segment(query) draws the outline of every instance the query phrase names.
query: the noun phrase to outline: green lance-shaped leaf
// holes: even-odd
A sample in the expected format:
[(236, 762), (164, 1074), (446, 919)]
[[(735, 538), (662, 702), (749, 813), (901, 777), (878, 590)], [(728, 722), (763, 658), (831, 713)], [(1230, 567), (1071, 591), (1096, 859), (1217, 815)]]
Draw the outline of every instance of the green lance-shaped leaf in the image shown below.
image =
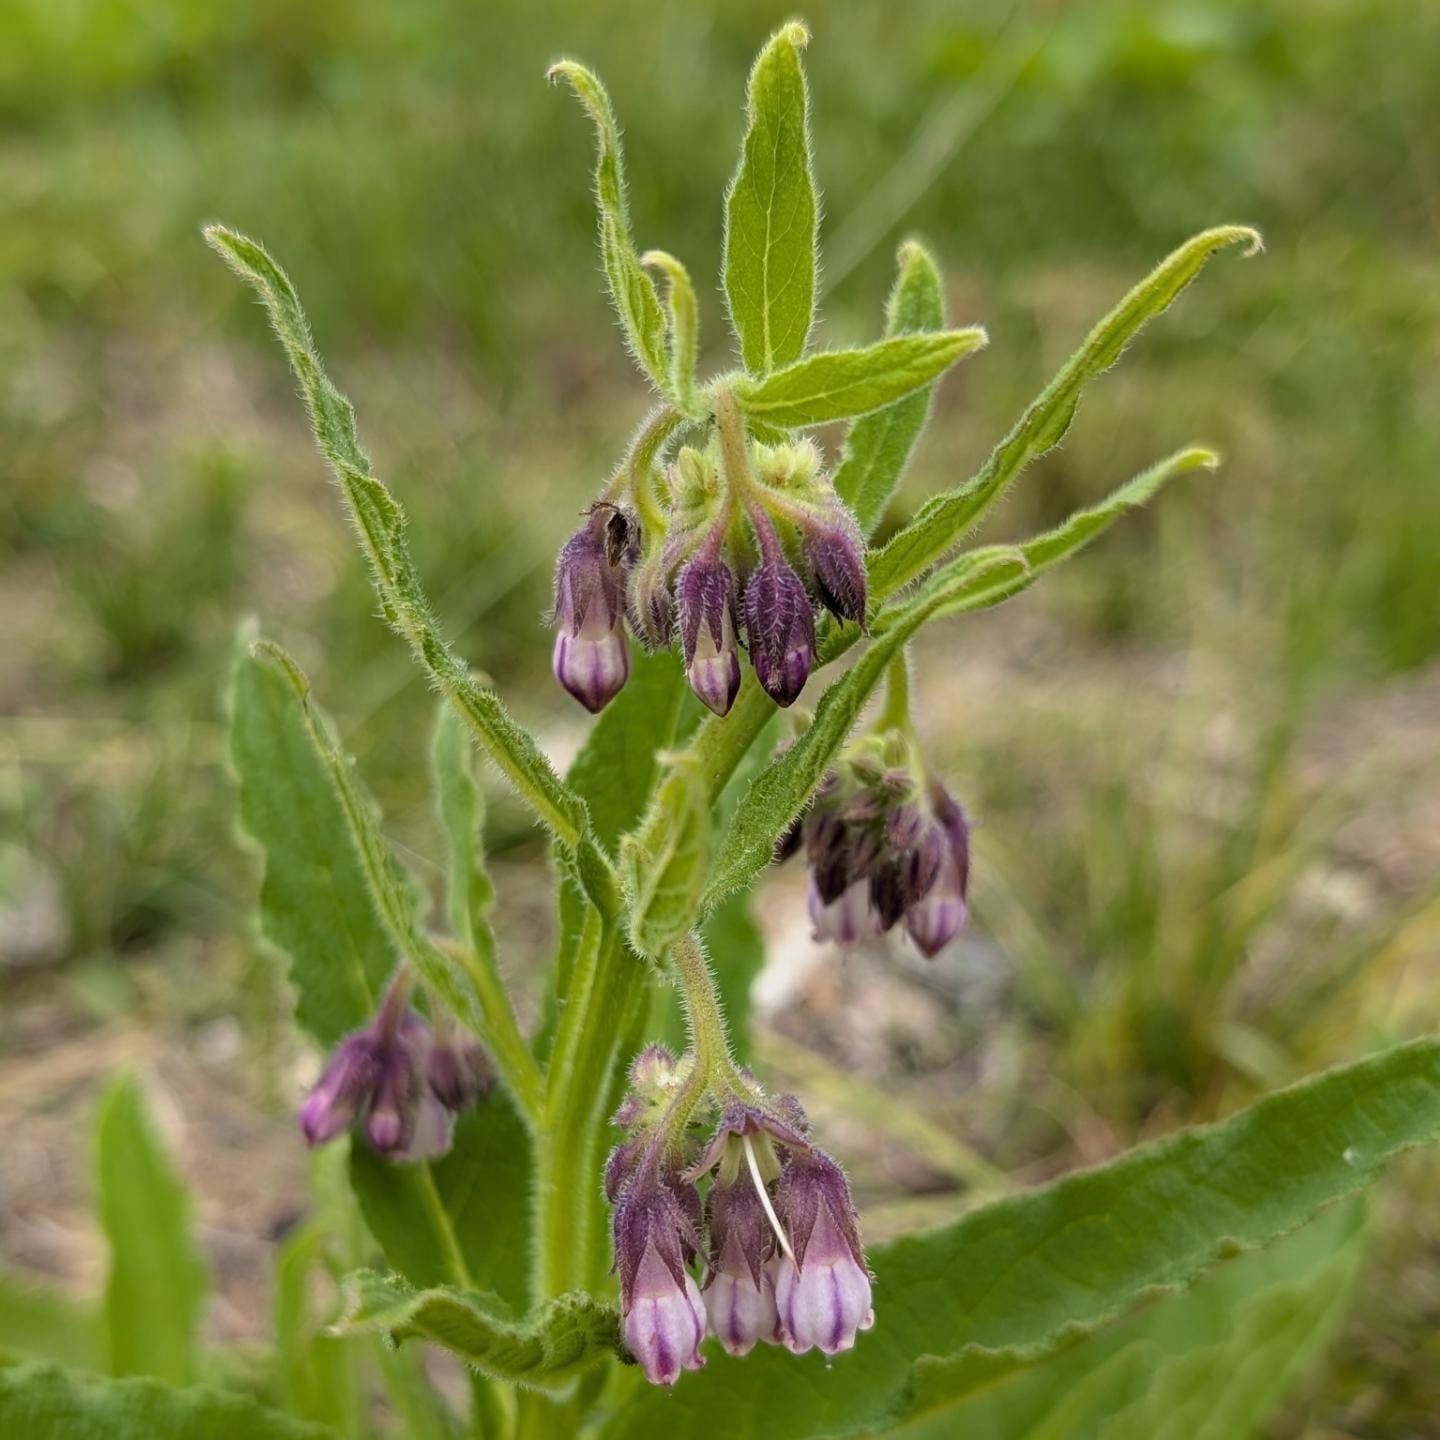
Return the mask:
[(1369, 1185), (1389, 1159), (1409, 1147), (1440, 1138), (1440, 1039), (1399, 1046), (1270, 1095), (1214, 1126), (1197, 1127), (1133, 1150), (1111, 1163), (990, 1204), (935, 1232), (908, 1237), (872, 1250), (877, 1320), (852, 1353), (814, 1385), (797, 1383), (803, 1364), (782, 1352), (760, 1349), (735, 1366), (718, 1360), (669, 1395), (646, 1396), (629, 1407), (613, 1430), (623, 1440), (673, 1436), (717, 1413), (763, 1417), (764, 1433), (795, 1437), (851, 1435), (885, 1427), (904, 1412), (929, 1367), (970, 1347), (1032, 1351), (1035, 1358), (1117, 1318), (1160, 1289), (1190, 1286), (1227, 1254), (1264, 1248), (1302, 1225), (1320, 1209)]
[(258, 242), (218, 225), (209, 225), (204, 232), (209, 245), (259, 294), (299, 381), (319, 447), (335, 474), (365, 555), (384, 619), (409, 645), (436, 685), (456, 706), (490, 758), (559, 840), (576, 851), (577, 869), (596, 905), (612, 914), (617, 900), (613, 872), (589, 835), (584, 803), (564, 786), (530, 734), (516, 724), (493, 691), (481, 687), (443, 641), (410, 556), (404, 514), (384, 485), (375, 477), (358, 442), (353, 409), (326, 376), (296, 292), (285, 273)]
[(256, 660), (242, 641), (233, 674), (230, 705), (230, 754), (238, 785), (240, 823), (261, 853), (264, 868), (260, 894), (260, 924), (266, 939), (289, 958), (297, 1022), (325, 1049), (367, 1022), (394, 963), (394, 949), (372, 904), (345, 815), (326, 766), (317, 752), (290, 682), (278, 668)]
[(446, 911), (453, 934), (494, 970), (496, 946), (489, 915), (495, 893), (485, 865), (484, 841), (485, 801), (473, 763), (473, 751), (459, 714), (449, 704), (439, 706), (431, 747), (431, 771), (433, 792), (446, 843), (447, 859)]
[(1365, 1205), (1354, 1199), (1326, 1211), (1268, 1249), (1217, 1265), (1189, 1291), (1150, 1300), (1116, 1323), (1078, 1334), (1057, 1346), (1037, 1351), (968, 1348), (953, 1358), (918, 1361), (903, 1420), (883, 1433), (908, 1440), (945, 1440), (958, 1435), (1003, 1435), (1009, 1440), (1098, 1437), (1108, 1440), (1226, 1440), (1254, 1434), (1306, 1366), (1334, 1336), (1365, 1252)]
[[(1030, 587), (1042, 573), (1076, 554), (1118, 520), (1149, 502), (1168, 481), (1198, 469), (1214, 470), (1220, 462), (1214, 453), (1201, 447), (1190, 447), (1163, 459), (1136, 476), (1094, 506), (1076, 512), (1056, 528), (1014, 546), (1026, 564), (1022, 572), (1004, 584), (1005, 593), (992, 603)], [(873, 633), (884, 634), (918, 605), (930, 607), (930, 618), (939, 618), (951, 612), (946, 597), (959, 589), (968, 601), (968, 585), (975, 555), (989, 553), (988, 547), (964, 553), (941, 568), (921, 587), (918, 595), (905, 602), (893, 602), (882, 609), (873, 622)]]
[(325, 1333), (324, 1321), (318, 1313), (315, 1279), (324, 1273), (332, 1242), (330, 1217), (313, 1219), (291, 1231), (276, 1252), (273, 1282), (273, 1331), (276, 1379), (286, 1410), (304, 1419), (328, 1425), (347, 1435), (357, 1432), (363, 1401), (357, 1366), (358, 1350)]
[(950, 365), (987, 344), (986, 331), (977, 328), (897, 336), (860, 349), (819, 352), (760, 379), (741, 379), (734, 384), (735, 397), (748, 418), (779, 429), (805, 427), (874, 412), (932, 384)]
[(784, 754), (773, 760), (751, 785), (740, 802), (725, 833), (705, 895), (705, 907), (712, 908), (730, 894), (747, 886), (772, 860), (777, 839), (804, 810), (897, 652), (942, 605), (951, 613), (996, 603), (1025, 572), (1024, 558), (1012, 547), (994, 547), (972, 553), (968, 576), (956, 575), (949, 587), (908, 608), (821, 697), (813, 723)]
[(114, 1376), (147, 1375), (177, 1386), (189, 1384), (197, 1373), (198, 1327), (208, 1288), (208, 1270), (194, 1237), (190, 1197), (158, 1135), (136, 1078), (127, 1075), (114, 1083), (103, 1097), (98, 1114), (96, 1156), (98, 1212), (110, 1255), (103, 1305), (108, 1370)]
[(705, 777), (695, 756), (686, 750), (670, 756), (667, 773), (659, 786), (656, 810), (662, 822), (622, 842), (622, 874), (629, 901), (631, 943), (637, 951), (658, 964), (671, 943), (691, 930), (706, 881), (711, 853), (711, 811)]
[(932, 497), (909, 525), (892, 538), (869, 562), (871, 595), (880, 600), (894, 593), (952, 550), (990, 509), (1029, 462), (1058, 444), (1068, 429), (1086, 384), (1118, 361), (1129, 342), (1145, 323), (1165, 310), (1219, 249), (1242, 243), (1251, 255), (1261, 247), (1259, 233), (1246, 227), (1230, 226), (1203, 231), (1174, 252), (1104, 317), (992, 453), (980, 471), (960, 488)]
[(670, 363), (668, 375), (668, 392), (677, 407), (686, 414), (698, 418), (704, 414), (697, 402), (695, 388), (698, 347), (698, 308), (694, 289), (687, 271), (679, 260), (662, 250), (652, 250), (641, 256), (641, 265), (662, 270), (668, 279), (667, 303)]
[(242, 1394), (205, 1387), (176, 1389), (152, 1379), (86, 1380), (52, 1365), (26, 1365), (0, 1370), (0, 1434), (7, 1440), (201, 1440), (336, 1440), (336, 1432), (326, 1427), (294, 1420)]
[(379, 1157), (364, 1143), (351, 1144), (348, 1176), (366, 1223), (390, 1266), (417, 1287), (456, 1282), (495, 1293), (519, 1314), (528, 1307), (532, 1216), (530, 1179), (532, 1150), (528, 1129), (508, 1097), (496, 1091), (458, 1117), (450, 1152), (427, 1166), (399, 1165)]
[(396, 953), (410, 963), (416, 975), (448, 1009), (485, 1042), (523, 1114), (533, 1118), (539, 1114), (542, 1085), (537, 1065), (516, 1024), (514, 1014), (493, 963), (463, 948), (441, 949), (424, 931), (416, 915), (414, 897), (382, 835), (376, 808), (333, 738), (328, 722), (311, 703), (308, 682), (296, 663), (279, 646), (259, 640), (252, 647), (253, 663), (271, 665), (289, 685), (293, 703), (338, 799), (370, 901)]
[(595, 185), (601, 253), (610, 291), (629, 348), (640, 367), (663, 394), (672, 394), (666, 344), (666, 321), (656, 290), (635, 249), (626, 199), (623, 160), (619, 131), (607, 92), (596, 75), (575, 61), (563, 60), (551, 66), (546, 78), (565, 80), (588, 112), (596, 128), (597, 154)]
[(522, 1320), (507, 1312), (492, 1296), (445, 1287), (417, 1290), (397, 1278), (361, 1271), (347, 1278), (348, 1308), (335, 1330), (340, 1334), (383, 1333), (399, 1341), (418, 1337), (451, 1351), (485, 1376), (538, 1389), (563, 1389), (576, 1375), (607, 1358), (622, 1353), (618, 1309), (581, 1292), (562, 1296)]
[[(855, 421), (849, 428), (834, 482), (836, 491), (852, 510), (865, 536), (873, 533), (904, 474), (907, 463), (928, 417), (935, 381)], [(936, 263), (924, 247), (914, 240), (902, 244), (897, 254), (898, 274), (887, 305), (885, 335), (889, 338), (910, 333), (943, 330), (945, 322), (943, 287)]]
[(816, 291), (818, 208), (808, 132), (808, 97), (800, 53), (810, 38), (805, 25), (793, 21), (781, 27), (762, 50), (750, 74), (747, 101), (748, 124), (739, 164), (726, 196), (723, 275), (731, 321), (746, 369), (755, 376), (765, 374), (802, 356), (813, 324)]

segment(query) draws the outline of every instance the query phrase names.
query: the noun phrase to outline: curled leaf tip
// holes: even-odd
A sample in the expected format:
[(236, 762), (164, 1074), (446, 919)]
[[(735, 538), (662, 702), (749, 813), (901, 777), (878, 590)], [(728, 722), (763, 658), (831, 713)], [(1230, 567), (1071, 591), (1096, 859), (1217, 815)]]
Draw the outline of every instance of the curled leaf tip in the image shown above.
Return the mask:
[(798, 50), (804, 49), (808, 44), (812, 34), (804, 21), (794, 20), (785, 24), (777, 33), (777, 39), (782, 39), (786, 41)]
[(545, 78), (548, 83), (555, 84), (562, 77), (569, 78), (577, 67), (576, 62), (568, 59), (562, 58), (549, 65), (545, 72)]

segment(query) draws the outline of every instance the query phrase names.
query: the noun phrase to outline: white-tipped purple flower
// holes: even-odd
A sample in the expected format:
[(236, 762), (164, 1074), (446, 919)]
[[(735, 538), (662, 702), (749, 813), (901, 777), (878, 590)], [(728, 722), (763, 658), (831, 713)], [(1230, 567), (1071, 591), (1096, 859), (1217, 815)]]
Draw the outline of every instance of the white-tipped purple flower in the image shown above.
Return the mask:
[(837, 503), (825, 520), (817, 522), (806, 538), (804, 552), (817, 593), (824, 606), (840, 619), (864, 623), (866, 615), (867, 583), (863, 541), (851, 513)]
[(614, 1215), (613, 1229), (616, 1269), (619, 1273), (624, 1331), (627, 1345), (652, 1384), (672, 1385), (683, 1369), (700, 1369), (705, 1363), (698, 1349), (706, 1331), (706, 1316), (698, 1286), (686, 1268), (687, 1255), (693, 1255), (701, 1246), (697, 1225), (699, 1199), (693, 1185), (678, 1187), (659, 1176), (652, 1156), (647, 1154), (624, 1181)]
[(772, 1278), (767, 1264), (777, 1249), (777, 1240), (758, 1191), (748, 1175), (739, 1175), (733, 1184), (715, 1183), (710, 1192), (708, 1205), (711, 1254), (703, 1295), (710, 1328), (730, 1355), (743, 1356), (760, 1340), (771, 1342), (777, 1340), (777, 1313)]
[(677, 585), (680, 632), (688, 682), (698, 698), (718, 716), (728, 714), (742, 681), (738, 650), (734, 575), (727, 563), (708, 555), (705, 548), (682, 569)]
[(943, 856), (935, 883), (919, 903), (911, 907), (906, 916), (906, 928), (916, 945), (927, 958), (933, 958), (959, 933), (968, 919), (969, 828), (964, 811), (937, 781), (932, 788), (932, 806), (943, 840)]
[(800, 578), (782, 557), (777, 544), (754, 572), (746, 585), (744, 601), (748, 649), (757, 677), (765, 690), (780, 706), (789, 706), (799, 697), (816, 659), (815, 627), (811, 601)]
[(626, 576), (634, 557), (633, 524), (615, 507), (596, 506), (579, 531), (563, 546), (557, 565), (553, 619), (556, 629), (552, 669), (563, 687), (593, 714), (599, 712), (624, 687), (630, 671), (629, 649), (623, 626)]
[(784, 1344), (797, 1354), (817, 1347), (829, 1356), (853, 1347), (857, 1333), (874, 1325), (871, 1282), (860, 1241), (848, 1185), (837, 1164), (821, 1151), (792, 1152), (777, 1185), (776, 1207), (789, 1235), (793, 1258), (782, 1255), (773, 1264), (773, 1279), (778, 1316)]
[(818, 942), (833, 941), (842, 945), (851, 945), (880, 936), (884, 928), (870, 898), (870, 881), (864, 877), (849, 884), (833, 902), (825, 903), (812, 875), (807, 893), (807, 906), (813, 929), (813, 938)]

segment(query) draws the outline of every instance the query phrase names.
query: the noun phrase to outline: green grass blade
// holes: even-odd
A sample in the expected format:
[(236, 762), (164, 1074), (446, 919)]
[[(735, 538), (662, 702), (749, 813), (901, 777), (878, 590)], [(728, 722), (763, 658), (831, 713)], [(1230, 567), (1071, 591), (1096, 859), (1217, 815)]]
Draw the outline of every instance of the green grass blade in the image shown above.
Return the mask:
[(114, 1376), (149, 1375), (176, 1387), (192, 1383), (198, 1372), (198, 1328), (209, 1286), (209, 1272), (194, 1237), (191, 1199), (158, 1135), (137, 1079), (126, 1075), (110, 1086), (98, 1111), (96, 1154), (98, 1209), (110, 1256), (103, 1307), (109, 1372)]

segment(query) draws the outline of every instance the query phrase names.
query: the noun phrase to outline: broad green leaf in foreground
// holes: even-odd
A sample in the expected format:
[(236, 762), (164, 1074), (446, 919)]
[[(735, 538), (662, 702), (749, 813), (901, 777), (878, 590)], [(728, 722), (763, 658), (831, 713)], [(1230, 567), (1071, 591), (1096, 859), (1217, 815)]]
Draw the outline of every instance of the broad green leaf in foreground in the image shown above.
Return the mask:
[(396, 957), (373, 906), (341, 805), (323, 761), (316, 751), (290, 685), (281, 671), (252, 657), (242, 640), (234, 671), (230, 707), (230, 755), (238, 783), (240, 823), (261, 851), (264, 869), (260, 895), (260, 924), (265, 937), (289, 958), (297, 1021), (323, 1049), (368, 1021)]
[(666, 347), (666, 321), (655, 287), (635, 250), (626, 200), (620, 135), (607, 92), (597, 76), (579, 63), (564, 59), (550, 67), (548, 79), (565, 79), (586, 109), (595, 125), (597, 149), (595, 184), (601, 252), (610, 291), (629, 347), (638, 363), (663, 393), (670, 392), (670, 369)]
[(724, 1410), (736, 1435), (802, 1437), (852, 1434), (893, 1421), (909, 1403), (915, 1356), (955, 1357), (968, 1346), (1048, 1351), (1079, 1331), (1113, 1320), (1157, 1288), (1190, 1286), (1227, 1252), (1261, 1249), (1297, 1228), (1324, 1206), (1365, 1187), (1395, 1153), (1440, 1136), (1440, 1040), (1428, 1039), (1397, 1047), (1275, 1093), (1222, 1122), (1137, 1148), (1114, 1162), (993, 1203), (936, 1232), (904, 1238), (873, 1251), (877, 1324), (827, 1373), (817, 1360), (763, 1348), (735, 1365), (716, 1355), (703, 1373), (687, 1377), (672, 1396), (644, 1396), (619, 1418), (612, 1433), (635, 1440), (673, 1436)]
[(757, 380), (745, 379), (735, 383), (736, 398), (747, 417), (781, 429), (811, 426), (874, 412), (932, 384), (949, 366), (988, 343), (984, 329), (975, 328), (896, 336), (861, 349), (822, 351)]
[[(913, 449), (926, 420), (934, 390), (935, 382), (856, 420), (849, 428), (834, 483), (837, 493), (851, 507), (864, 535), (872, 534), (900, 482)], [(935, 261), (917, 241), (907, 241), (897, 254), (898, 274), (886, 307), (886, 337), (924, 331), (942, 331), (945, 323), (943, 287)]]
[(878, 600), (888, 597), (947, 554), (999, 499), (1009, 485), (1031, 460), (1053, 448), (1064, 438), (1086, 384), (1117, 361), (1132, 338), (1147, 321), (1163, 312), (1218, 250), (1241, 243), (1253, 254), (1260, 247), (1259, 233), (1246, 227), (1230, 226), (1203, 231), (1175, 251), (1104, 317), (988, 458), (981, 470), (962, 486), (931, 498), (908, 526), (897, 534), (870, 560), (870, 590)]
[(758, 56), (750, 76), (747, 103), (748, 125), (738, 168), (726, 196), (724, 280), (733, 328), (740, 342), (742, 361), (751, 374), (763, 375), (798, 358), (804, 351), (814, 317), (818, 210), (811, 166), (806, 85), (800, 53), (810, 38), (804, 25), (793, 21), (777, 31)]
[(328, 1428), (293, 1420), (245, 1396), (204, 1387), (175, 1389), (150, 1379), (91, 1381), (46, 1364), (0, 1369), (0, 1434), (7, 1440), (336, 1440), (336, 1433)]
[(1189, 1290), (1144, 1301), (1129, 1315), (1035, 1356), (1022, 1351), (968, 1349), (952, 1360), (917, 1362), (915, 1386), (904, 1404), (905, 1420), (882, 1433), (911, 1440), (948, 1440), (955, 1436), (1000, 1436), (1007, 1440), (1162, 1440), (1239, 1440), (1251, 1436), (1325, 1344), (1333, 1338), (1365, 1252), (1364, 1204), (1354, 1199), (1327, 1210), (1268, 1249), (1220, 1263)]
[(190, 1198), (157, 1134), (137, 1079), (129, 1075), (113, 1083), (100, 1104), (97, 1129), (97, 1206), (110, 1256), (103, 1307), (109, 1370), (112, 1375), (149, 1375), (176, 1386), (191, 1383), (197, 1371), (198, 1326), (208, 1287), (208, 1271), (194, 1238)]
[(441, 1345), (487, 1376), (539, 1389), (561, 1389), (579, 1372), (621, 1351), (618, 1309), (583, 1293), (562, 1296), (524, 1320), (516, 1320), (486, 1294), (445, 1287), (417, 1290), (398, 1279), (363, 1271), (346, 1278), (349, 1307), (336, 1329), (341, 1334), (382, 1333), (401, 1341), (416, 1337)]
[(34, 1282), (12, 1271), (0, 1271), (0, 1355), (60, 1363), (68, 1367), (99, 1372), (103, 1370), (106, 1362), (102, 1318), (96, 1307)]
[(530, 1137), (508, 1097), (496, 1091), (458, 1118), (451, 1152), (427, 1166), (397, 1165), (378, 1157), (363, 1142), (352, 1145), (349, 1177), (368, 1227), (393, 1268), (416, 1286), (456, 1283), (495, 1293), (518, 1314), (528, 1307), (531, 1252)]

